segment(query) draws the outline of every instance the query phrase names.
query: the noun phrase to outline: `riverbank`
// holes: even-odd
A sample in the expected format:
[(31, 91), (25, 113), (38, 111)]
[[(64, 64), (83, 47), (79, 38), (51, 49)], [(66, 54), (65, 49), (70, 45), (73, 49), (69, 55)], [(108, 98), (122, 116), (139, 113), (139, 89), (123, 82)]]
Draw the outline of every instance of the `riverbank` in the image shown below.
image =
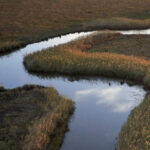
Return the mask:
[(128, 150), (132, 149), (137, 150), (149, 150), (150, 148), (150, 125), (149, 127), (150, 121), (150, 94), (148, 94), (145, 98), (142, 104), (141, 104), (133, 110), (129, 116), (129, 117), (125, 125), (124, 125), (118, 138), (117, 150)]
[[(30, 1), (28, 0), (25, 2), (23, 1), (9, 0), (4, 1), (0, 2), (0, 10), (1, 8), (0, 17), (1, 22), (0, 29), (0, 53), (10, 52), (31, 43), (38, 42), (56, 36), (73, 32), (87, 31), (105, 29), (121, 30), (136, 29), (144, 29), (150, 27), (149, 11), (149, 7), (150, 3), (148, 0), (140, 1), (136, 0), (132, 3), (130, 0), (126, 1), (120, 0), (106, 0), (105, 2), (102, 0), (96, 1), (98, 0), (91, 1), (69, 0), (71, 1), (66, 0), (60, 1), (60, 0), (53, 2), (54, 1), (39, 0), (38, 2), (34, 0)], [(40, 16), (39, 13), (39, 7), (40, 9)]]
[(81, 32), (85, 32), (99, 30), (106, 30), (104, 29), (113, 30), (135, 30), (146, 29), (150, 27), (150, 20), (140, 20), (124, 18), (111, 18), (107, 19), (101, 19), (89, 22), (82, 23), (69, 25), (68, 27), (68, 25), (63, 29), (55, 29), (52, 31), (44, 32), (39, 34), (27, 35), (21, 38), (15, 39), (14, 37), (13, 40), (8, 38), (7, 40), (0, 40), (1, 45), (0, 46), (0, 54), (3, 55), (19, 49), (20, 48), (24, 47), (29, 44), (39, 42), (45, 40), (49, 40), (47, 39), (63, 35), (70, 33)]
[(64, 97), (60, 96), (56, 90), (52, 88), (45, 88), (40, 86), (26, 85), (25, 86), (11, 90), (9, 90), (2, 88), (0, 90), (0, 100), (1, 106), (0, 110), (1, 114), (0, 135), (0, 149), (4, 150), (13, 149), (11, 150), (30, 149), (35, 149), (39, 150), (48, 148), (58, 150), (63, 142), (64, 135), (68, 128), (68, 121), (74, 109), (74, 103), (70, 100)]

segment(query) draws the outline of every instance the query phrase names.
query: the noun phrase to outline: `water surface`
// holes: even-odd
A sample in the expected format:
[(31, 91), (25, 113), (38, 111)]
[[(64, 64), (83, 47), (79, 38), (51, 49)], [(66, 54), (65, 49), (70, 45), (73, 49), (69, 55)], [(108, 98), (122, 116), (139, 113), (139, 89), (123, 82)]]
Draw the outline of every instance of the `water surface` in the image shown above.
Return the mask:
[[(144, 97), (145, 93), (142, 88), (138, 86), (134, 86), (130, 87), (126, 84), (122, 85), (118, 82), (112, 81), (104, 81), (100, 79), (92, 82), (83, 80), (81, 81), (70, 83), (69, 88), (65, 87), (65, 91), (63, 92), (75, 100), (76, 104), (76, 110), (74, 116), (71, 121), (69, 126), (70, 130), (67, 134), (63, 145), (61, 150), (101, 150), (99, 149), (106, 150), (115, 150), (116, 142), (117, 142), (116, 138), (117, 138), (122, 126), (125, 122), (130, 112), (135, 106), (139, 105)], [(60, 88), (59, 91), (63, 91)]]

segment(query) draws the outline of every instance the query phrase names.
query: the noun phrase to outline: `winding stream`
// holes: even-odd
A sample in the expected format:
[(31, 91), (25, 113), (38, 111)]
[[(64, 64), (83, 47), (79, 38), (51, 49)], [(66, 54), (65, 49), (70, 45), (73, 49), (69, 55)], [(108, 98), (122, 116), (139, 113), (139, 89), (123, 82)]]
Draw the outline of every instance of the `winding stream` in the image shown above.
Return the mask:
[[(92, 32), (80, 33), (67, 34), (67, 35), (50, 39), (47, 41), (31, 44), (23, 48), (8, 55), (2, 56), (0, 58), (0, 83), (6, 88), (13, 88), (27, 84), (37, 84), (45, 86), (52, 86), (56, 88), (59, 92), (61, 94), (73, 99), (76, 103), (76, 109), (74, 115), (69, 123), (69, 127), (70, 131), (66, 135), (61, 150), (100, 150), (98, 149), (107, 150), (115, 150), (116, 138), (117, 138), (122, 126), (125, 122), (132, 109), (141, 103), (146, 93), (141, 86), (130, 86), (126, 83), (122, 84), (118, 81), (113, 80), (109, 79), (97, 78), (93, 78), (73, 80), (71, 78), (63, 77), (54, 77), (44, 78), (29, 74), (25, 69), (23, 65), (23, 59), (24, 55), (40, 50), (57, 45), (68, 42), (77, 38), (88, 35), (94, 33)], [(116, 31), (125, 34), (150, 34), (150, 30), (144, 30), (138, 31)]]

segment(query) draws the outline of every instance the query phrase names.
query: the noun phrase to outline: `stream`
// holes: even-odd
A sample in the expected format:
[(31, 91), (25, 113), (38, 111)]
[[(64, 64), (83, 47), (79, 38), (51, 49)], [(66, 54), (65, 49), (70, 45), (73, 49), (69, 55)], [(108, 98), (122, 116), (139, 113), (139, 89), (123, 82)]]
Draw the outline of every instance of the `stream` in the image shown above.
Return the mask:
[[(132, 110), (141, 103), (145, 96), (146, 92), (142, 86), (136, 85), (130, 86), (126, 83), (122, 84), (117, 80), (113, 80), (109, 79), (92, 77), (88, 78), (86, 77), (76, 79), (76, 78), (58, 76), (48, 77), (41, 77), (34, 75), (28, 73), (24, 67), (23, 62), (23, 57), (28, 54), (34, 52), (50, 47), (56, 46), (60, 44), (66, 43), (81, 37), (89, 35), (95, 32), (87, 32), (75, 33), (69, 34), (54, 38), (49, 39), (45, 41), (27, 45), (27, 46), (9, 54), (4, 56), (0, 56), (0, 84), (7, 88), (11, 89), (26, 84), (36, 84), (46, 86), (48, 87), (51, 86), (57, 89), (60, 94), (68, 97), (75, 101), (75, 112), (71, 119), (69, 123), (69, 131), (66, 133), (63, 145), (62, 144), (61, 150), (115, 150), (118, 135), (123, 125), (126, 121), (131, 111)], [(136, 31), (138, 30), (124, 31), (114, 31), (124, 34), (150, 34), (150, 29)]]

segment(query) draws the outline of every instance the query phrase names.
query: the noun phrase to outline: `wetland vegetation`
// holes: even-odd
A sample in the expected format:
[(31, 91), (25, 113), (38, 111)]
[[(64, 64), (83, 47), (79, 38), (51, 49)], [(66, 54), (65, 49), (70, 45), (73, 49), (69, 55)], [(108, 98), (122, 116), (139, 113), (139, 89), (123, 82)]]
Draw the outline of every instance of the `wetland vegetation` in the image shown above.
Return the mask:
[(149, 150), (150, 148), (150, 112), (150, 94), (147, 94), (147, 95), (144, 100), (142, 104), (141, 104), (132, 111), (127, 121), (123, 127), (120, 134), (117, 147), (117, 150)]
[(27, 44), (39, 41), (47, 38), (64, 34), (72, 32), (92, 30), (103, 29), (136, 29), (149, 28), (150, 24), (150, 10), (149, 12), (150, 0), (133, 0), (135, 1), (127, 0), (66, 0), (25, 0), (27, 1), (19, 0), (0, 0), (0, 21), (1, 19), (0, 28), (0, 52), (12, 51), (13, 50), (26, 45)]
[(26, 85), (12, 90), (0, 88), (0, 142), (0, 150), (18, 150), (22, 149), (26, 150), (33, 149), (40, 150), (42, 149), (47, 150), (45, 149), (59, 150), (60, 147), (63, 141), (64, 134), (68, 129), (68, 121), (70, 117), (74, 110), (74, 104), (71, 100), (61, 96), (58, 93), (54, 88), (45, 88), (40, 86), (30, 85)]
[[(146, 60), (143, 58), (132, 56), (127, 56), (122, 54), (106, 53), (101, 53), (97, 52), (93, 53), (88, 52), (92, 49), (93, 45), (95, 46), (101, 42), (105, 41), (105, 39), (108, 40), (112, 40), (114, 35), (113, 33), (111, 34), (104, 34), (102, 35), (97, 33), (92, 36), (88, 36), (87, 39), (85, 38), (52, 48), (53, 49), (48, 49), (35, 53), (27, 55), (24, 59), (24, 63), (26, 67), (30, 72), (49, 73), (55, 73), (71, 75), (84, 75), (97, 76), (116, 77), (121, 78), (127, 80), (132, 80), (139, 83), (139, 82), (149, 87), (150, 86), (150, 82), (149, 75), (150, 65), (149, 60)], [(117, 36), (121, 36), (118, 33)]]

